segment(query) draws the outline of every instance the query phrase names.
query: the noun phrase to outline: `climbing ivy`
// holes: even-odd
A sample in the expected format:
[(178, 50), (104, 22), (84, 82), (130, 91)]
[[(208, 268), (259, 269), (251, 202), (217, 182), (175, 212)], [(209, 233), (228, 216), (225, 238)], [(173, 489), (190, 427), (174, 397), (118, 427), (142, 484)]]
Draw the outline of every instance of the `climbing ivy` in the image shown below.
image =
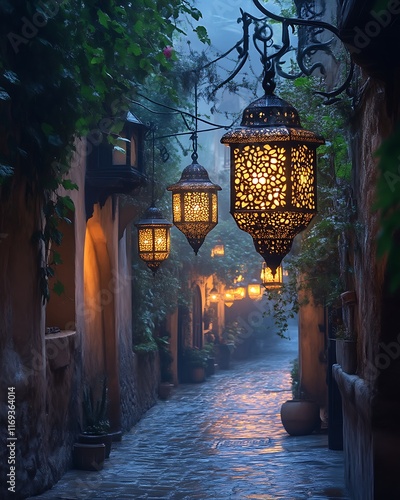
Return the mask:
[[(165, 92), (174, 94), (174, 89), (165, 75), (170, 63), (162, 51), (165, 46), (172, 45), (175, 36), (183, 33), (179, 23), (182, 15), (197, 22), (202, 16), (191, 0), (137, 0), (133, 3), (122, 3), (111, 0), (80, 0), (44, 2), (40, 0), (1, 0), (0, 6), (0, 179), (2, 202), (13, 189), (13, 176), (17, 173), (28, 179), (27, 195), (37, 195), (42, 198), (46, 223), (38, 236), (45, 241), (45, 248), (59, 241), (57, 218), (63, 217), (64, 209), (72, 209), (70, 199), (59, 195), (55, 196), (61, 186), (68, 189), (75, 188), (72, 184), (65, 186), (76, 137), (89, 136), (88, 146), (103, 133), (110, 138), (121, 129), (123, 117), (127, 109), (129, 96), (134, 95), (148, 76), (162, 83)], [(48, 299), (47, 276), (52, 273), (51, 266), (42, 268), (42, 296)], [(200, 39), (207, 40), (205, 29), (196, 27)], [(90, 154), (89, 149), (80, 154)]]

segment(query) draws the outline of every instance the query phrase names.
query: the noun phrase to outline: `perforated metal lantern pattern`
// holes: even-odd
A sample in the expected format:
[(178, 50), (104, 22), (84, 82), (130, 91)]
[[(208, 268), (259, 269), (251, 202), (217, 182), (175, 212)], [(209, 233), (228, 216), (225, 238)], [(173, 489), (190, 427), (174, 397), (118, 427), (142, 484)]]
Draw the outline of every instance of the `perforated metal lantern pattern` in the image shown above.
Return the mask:
[(160, 210), (153, 206), (146, 211), (143, 218), (136, 224), (138, 232), (138, 250), (139, 256), (154, 273), (157, 271), (161, 263), (168, 258), (170, 251), (170, 229), (173, 225), (165, 219), (164, 219)]
[(194, 161), (183, 170), (181, 178), (179, 182), (166, 188), (172, 192), (172, 201), (173, 223), (186, 236), (196, 255), (206, 236), (216, 225), (218, 221), (218, 206), (217, 191), (221, 190), (220, 186), (211, 182), (205, 168)]
[(290, 249), (295, 236), (307, 227), (317, 210), (316, 189), (316, 148), (325, 141), (312, 132), (302, 129), (297, 111), (289, 104), (271, 93), (256, 101), (244, 111), (241, 126), (228, 132), (222, 137), (221, 142), (230, 146), (231, 150), (231, 213), (239, 228), (249, 233), (252, 237), (257, 252), (261, 254), (272, 269), (276, 269)]

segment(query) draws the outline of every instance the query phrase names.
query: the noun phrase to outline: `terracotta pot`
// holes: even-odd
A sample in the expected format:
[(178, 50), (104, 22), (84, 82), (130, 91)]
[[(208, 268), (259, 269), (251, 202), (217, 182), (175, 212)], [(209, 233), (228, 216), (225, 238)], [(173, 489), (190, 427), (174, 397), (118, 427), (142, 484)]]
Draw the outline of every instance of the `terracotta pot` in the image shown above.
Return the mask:
[(159, 384), (158, 391), (158, 395), (160, 399), (165, 400), (169, 398), (172, 392), (173, 386), (174, 385), (168, 382), (163, 382)]
[(281, 409), (281, 421), (287, 433), (294, 436), (299, 436), (311, 434), (320, 424), (319, 407), (315, 402), (306, 400), (289, 400), (282, 404)]
[(190, 372), (190, 381), (193, 383), (199, 383), (204, 382), (205, 378), (205, 368), (203, 367), (191, 367)]
[(105, 448), (105, 459), (109, 458), (111, 449), (112, 441), (112, 435), (110, 434), (97, 435), (93, 434), (87, 434), (83, 433), (79, 435), (79, 443), (86, 444), (104, 444)]
[(74, 467), (77, 469), (91, 471), (98, 471), (102, 469), (104, 464), (105, 454), (105, 447), (104, 443), (95, 444), (75, 443), (73, 446), (73, 457)]

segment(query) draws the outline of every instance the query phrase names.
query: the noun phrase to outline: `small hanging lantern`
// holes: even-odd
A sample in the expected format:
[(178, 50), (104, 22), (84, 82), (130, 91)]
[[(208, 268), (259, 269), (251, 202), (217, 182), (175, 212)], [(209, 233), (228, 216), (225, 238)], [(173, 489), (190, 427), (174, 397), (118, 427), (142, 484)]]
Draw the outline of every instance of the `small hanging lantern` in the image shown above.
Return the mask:
[(231, 307), (232, 306), (235, 299), (235, 292), (234, 287), (230, 286), (231, 287), (226, 288), (224, 294), (224, 302), (227, 307)]
[(261, 254), (273, 272), (277, 269), (283, 258), (290, 250), (294, 237), (306, 228), (316, 213), (316, 148), (324, 142), (323, 138), (302, 128), (297, 110), (288, 103), (274, 94), (275, 84), (273, 80), (274, 70), (266, 71), (263, 84), (265, 95), (248, 106), (244, 111), (240, 127), (227, 132), (221, 139), (222, 143), (231, 146), (231, 213), (239, 228), (247, 232), (252, 236), (256, 251)]
[(218, 290), (214, 287), (213, 287), (210, 292), (209, 299), (211, 303), (218, 303), (219, 299), (219, 295)]
[(205, 168), (197, 163), (197, 155), (193, 153), (192, 158), (193, 162), (183, 170), (181, 178), (178, 183), (171, 185), (166, 189), (172, 192), (172, 201), (173, 223), (186, 237), (189, 243), (192, 247), (196, 255), (206, 236), (216, 225), (218, 221), (218, 210), (217, 191), (222, 189), (220, 186), (211, 182), (208, 174)]
[(255, 279), (254, 279), (248, 284), (247, 289), (247, 293), (249, 298), (253, 300), (259, 300), (262, 298), (263, 294), (262, 287), (261, 289), (261, 284)]
[(246, 288), (240, 283), (236, 283), (234, 286), (234, 300), (241, 300), (245, 298), (246, 294)]
[(163, 217), (161, 211), (154, 206), (150, 206), (145, 213), (143, 218), (139, 222), (135, 224), (138, 230), (138, 250), (139, 256), (153, 272), (154, 275), (162, 262), (168, 258), (170, 251), (170, 229), (173, 225)]
[(224, 245), (221, 243), (219, 243), (213, 247), (211, 251), (211, 257), (217, 257), (224, 256)]
[(283, 280), (283, 272), (282, 265), (278, 266), (274, 274), (271, 268), (270, 269), (264, 261), (262, 264), (261, 276), (260, 274), (262, 284), (268, 289), (279, 288), (282, 286)]

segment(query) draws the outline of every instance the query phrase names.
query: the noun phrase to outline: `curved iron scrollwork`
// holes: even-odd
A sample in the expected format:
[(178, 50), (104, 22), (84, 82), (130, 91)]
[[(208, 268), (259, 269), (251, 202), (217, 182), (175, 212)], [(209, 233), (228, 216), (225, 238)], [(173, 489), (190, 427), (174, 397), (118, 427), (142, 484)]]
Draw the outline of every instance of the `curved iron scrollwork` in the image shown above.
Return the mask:
[[(332, 48), (336, 41), (342, 43), (338, 29), (334, 26), (318, 19), (326, 13), (326, 6), (324, 1), (320, 2), (318, 11), (313, 1), (296, 1), (301, 17), (297, 18), (287, 18), (269, 11), (259, 0), (253, 0), (254, 5), (265, 17), (256, 17), (242, 10), (238, 23), (242, 24), (243, 34), (241, 39), (228, 51), (217, 59), (221, 59), (236, 49), (239, 57), (235, 67), (228, 77), (216, 87), (215, 92), (234, 79), (245, 65), (249, 56), (250, 44), (250, 28), (253, 24), (252, 42), (259, 55), (264, 69), (264, 89), (274, 87), (273, 79), (274, 75), (293, 80), (301, 76), (309, 76), (318, 72), (323, 76), (327, 74), (325, 62), (317, 58), (317, 53), (323, 53), (337, 64), (337, 59)], [(344, 81), (331, 90), (317, 93), (325, 98), (324, 104), (331, 104), (339, 100), (338, 96), (344, 92), (348, 93), (354, 70), (354, 66), (349, 54), (348, 61), (348, 69)], [(293, 51), (295, 54), (294, 60), (298, 68), (290, 67), (290, 71), (286, 68), (287, 62), (282, 59)], [(274, 39), (274, 30), (273, 25), (280, 25), (281, 39), (278, 45)], [(298, 30), (297, 46), (291, 46), (291, 31), (293, 34), (296, 26)], [(331, 37), (327, 38), (326, 32)]]

